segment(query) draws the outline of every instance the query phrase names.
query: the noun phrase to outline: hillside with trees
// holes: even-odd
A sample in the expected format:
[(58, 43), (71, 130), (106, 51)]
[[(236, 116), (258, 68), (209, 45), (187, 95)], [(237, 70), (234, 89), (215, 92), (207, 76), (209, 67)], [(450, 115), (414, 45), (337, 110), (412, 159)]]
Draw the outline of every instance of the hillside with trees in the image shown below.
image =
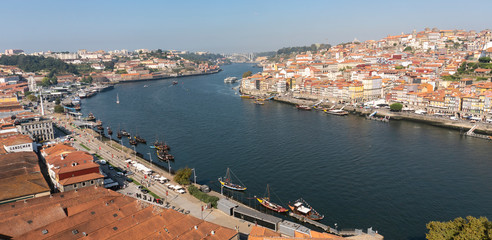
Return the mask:
[(18, 55), (8, 56), (4, 55), (0, 57), (0, 65), (5, 65), (16, 66), (26, 72), (35, 72), (44, 71), (58, 73), (68, 73), (79, 74), (75, 66), (71, 64), (66, 63), (61, 60), (53, 58), (47, 58), (40, 56)]

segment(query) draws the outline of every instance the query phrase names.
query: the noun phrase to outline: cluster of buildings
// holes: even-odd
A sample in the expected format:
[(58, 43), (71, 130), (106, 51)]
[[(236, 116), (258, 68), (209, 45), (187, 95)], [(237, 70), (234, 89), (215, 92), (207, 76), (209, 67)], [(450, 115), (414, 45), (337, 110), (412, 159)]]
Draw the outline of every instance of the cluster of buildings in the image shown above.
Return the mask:
[[(175, 77), (181, 75), (187, 75), (200, 74), (218, 71), (219, 67), (216, 63), (210, 64), (206, 62), (198, 63), (182, 58), (179, 54), (187, 54), (188, 52), (170, 50), (165, 52), (159, 51), (159, 55), (155, 50), (151, 51), (147, 49), (138, 49), (134, 51), (122, 50), (109, 51), (107, 52), (102, 50), (94, 51), (88, 51), (84, 49), (75, 52), (37, 52), (29, 55), (48, 57), (59, 59), (65, 62), (77, 65), (84, 64), (89, 66), (94, 72), (89, 74), (95, 78), (113, 81), (125, 81), (144, 80), (168, 77)], [(19, 69), (12, 66), (0, 66), (0, 83), (13, 74), (21, 75), (26, 79), (33, 77), (36, 82), (40, 83), (45, 76), (43, 73), (24, 73)], [(73, 83), (83, 78), (70, 75), (57, 76), (60, 83), (69, 82)], [(9, 49), (5, 51), (5, 55), (26, 54), (21, 50)], [(114, 67), (107, 68), (110, 64), (114, 62)], [(206, 53), (196, 53), (200, 55)]]
[(275, 62), (263, 62), (263, 71), (242, 80), (241, 89), (243, 93), (257, 95), (271, 95), (276, 94), (308, 99), (350, 103), (354, 104), (367, 102), (382, 98), (388, 102), (399, 102), (409, 109), (424, 109), (431, 113), (435, 113), (486, 118), (491, 118), (492, 87), (490, 69), (477, 67), (472, 73), (459, 75), (459, 68), (465, 66), (464, 62), (477, 62), (479, 58), (492, 56), (492, 33), (489, 29), (480, 32), (459, 30), (426, 29), (423, 31), (386, 37), (377, 41), (369, 40), (364, 42), (354, 41), (314, 52), (307, 52), (283, 58)]

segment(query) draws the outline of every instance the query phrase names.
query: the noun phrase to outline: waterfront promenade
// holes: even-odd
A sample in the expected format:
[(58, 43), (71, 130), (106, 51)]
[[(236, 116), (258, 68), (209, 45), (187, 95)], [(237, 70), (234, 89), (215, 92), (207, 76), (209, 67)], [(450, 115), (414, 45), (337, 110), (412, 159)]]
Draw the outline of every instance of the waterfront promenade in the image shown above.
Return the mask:
[[(222, 212), (216, 209), (206, 209), (206, 204), (200, 201), (188, 193), (180, 194), (169, 189), (165, 185), (155, 181), (150, 181), (150, 176), (146, 179), (143, 173), (139, 171), (135, 171), (134, 167), (127, 168), (127, 164), (125, 160), (130, 159), (142, 164), (152, 169), (155, 173), (165, 177), (171, 180), (171, 184), (177, 185), (173, 180), (173, 176), (166, 171), (147, 161), (136, 156), (133, 150), (129, 149), (114, 142), (107, 141), (103, 141), (96, 135), (97, 133), (90, 129), (82, 129), (74, 128), (71, 124), (72, 118), (57, 114), (54, 118), (54, 122), (58, 127), (63, 128), (71, 132), (74, 139), (74, 146), (82, 151), (88, 151), (101, 157), (112, 165), (121, 169), (125, 169), (134, 172), (134, 175), (130, 176), (133, 180), (138, 182), (146, 187), (151, 191), (159, 196), (172, 206), (189, 211), (192, 216), (212, 222), (228, 228), (235, 229), (244, 234), (249, 234), (252, 224), (236, 218), (229, 216)], [(211, 192), (210, 194), (221, 197), (217, 192)], [(135, 194), (141, 192), (135, 192), (130, 196), (135, 196)], [(125, 193), (128, 191), (122, 191)]]
[[(435, 126), (453, 129), (465, 132), (467, 131), (476, 125), (476, 132), (492, 136), (492, 123), (479, 122), (475, 123), (461, 119), (453, 120), (449, 118), (430, 114), (418, 114), (411, 112), (393, 112), (388, 109), (378, 108), (371, 108), (367, 109), (346, 104), (337, 104), (327, 105), (324, 101), (319, 107), (330, 107), (339, 108), (344, 107), (345, 110), (364, 116), (371, 114), (372, 112), (377, 111), (376, 116), (383, 117), (389, 117), (394, 120), (403, 120), (419, 122), (429, 124)], [(286, 96), (277, 96), (272, 99), (276, 101), (294, 105), (305, 105), (312, 106), (321, 102), (313, 100), (302, 99)]]

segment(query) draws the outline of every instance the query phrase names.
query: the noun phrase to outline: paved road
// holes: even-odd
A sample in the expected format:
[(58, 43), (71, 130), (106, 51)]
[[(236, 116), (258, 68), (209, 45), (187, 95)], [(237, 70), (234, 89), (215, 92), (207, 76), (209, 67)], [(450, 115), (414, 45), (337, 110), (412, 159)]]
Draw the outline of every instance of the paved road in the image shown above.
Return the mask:
[[(189, 211), (191, 215), (232, 229), (238, 228), (241, 233), (249, 234), (252, 224), (230, 216), (216, 209), (205, 209), (205, 204), (187, 193), (181, 194), (168, 189), (166, 185), (154, 180), (153, 176), (158, 175), (166, 177), (168, 179), (174, 179), (170, 174), (142, 159), (137, 157), (126, 148), (122, 150), (116, 146), (109, 146), (107, 141), (103, 142), (95, 136), (95, 132), (89, 129), (80, 129), (74, 128), (69, 124), (71, 120), (65, 116), (57, 115), (54, 121), (58, 126), (66, 129), (73, 133), (74, 143), (74, 147), (83, 151), (87, 151), (81, 144), (90, 149), (89, 152), (95, 153), (115, 167), (129, 171), (134, 172), (134, 175), (129, 176), (140, 183), (159, 196), (175, 208), (184, 209), (184, 212)], [(131, 166), (124, 162), (128, 159), (136, 161), (154, 170), (154, 174), (146, 177), (143, 173)], [(134, 183), (130, 183), (126, 182), (127, 187), (119, 191), (123, 194), (134, 196), (138, 193), (141, 193)], [(103, 167), (103, 171), (108, 171), (108, 176), (110, 176), (120, 183), (125, 183), (125, 178)], [(170, 184), (177, 185), (177, 183), (171, 181)], [(204, 211), (201, 210), (203, 205)]]

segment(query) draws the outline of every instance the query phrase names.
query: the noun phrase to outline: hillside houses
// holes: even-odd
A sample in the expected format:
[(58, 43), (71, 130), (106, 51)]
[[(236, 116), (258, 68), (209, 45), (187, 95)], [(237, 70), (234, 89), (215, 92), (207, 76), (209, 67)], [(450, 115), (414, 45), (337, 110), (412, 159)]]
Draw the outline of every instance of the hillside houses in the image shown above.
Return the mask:
[(455, 75), (462, 64), (471, 58), (480, 56), (480, 49), (492, 44), (487, 44), (491, 38), (490, 31), (473, 32), (475, 31), (426, 29), (419, 32), (389, 36), (377, 41), (371, 40), (341, 44), (324, 51), (300, 53), (289, 58), (282, 58), (278, 61), (265, 64), (262, 72), (241, 80), (241, 89), (243, 93), (255, 93), (264, 95), (279, 94), (311, 99), (338, 101), (357, 103), (379, 99), (385, 99), (391, 102), (400, 102), (412, 109), (426, 109), (432, 112), (486, 117), (492, 113), (490, 108), (492, 89), (490, 89), (491, 69), (480, 68), (474, 69), (475, 78), (489, 79), (481, 82), (474, 79), (460, 81), (448, 81)]

